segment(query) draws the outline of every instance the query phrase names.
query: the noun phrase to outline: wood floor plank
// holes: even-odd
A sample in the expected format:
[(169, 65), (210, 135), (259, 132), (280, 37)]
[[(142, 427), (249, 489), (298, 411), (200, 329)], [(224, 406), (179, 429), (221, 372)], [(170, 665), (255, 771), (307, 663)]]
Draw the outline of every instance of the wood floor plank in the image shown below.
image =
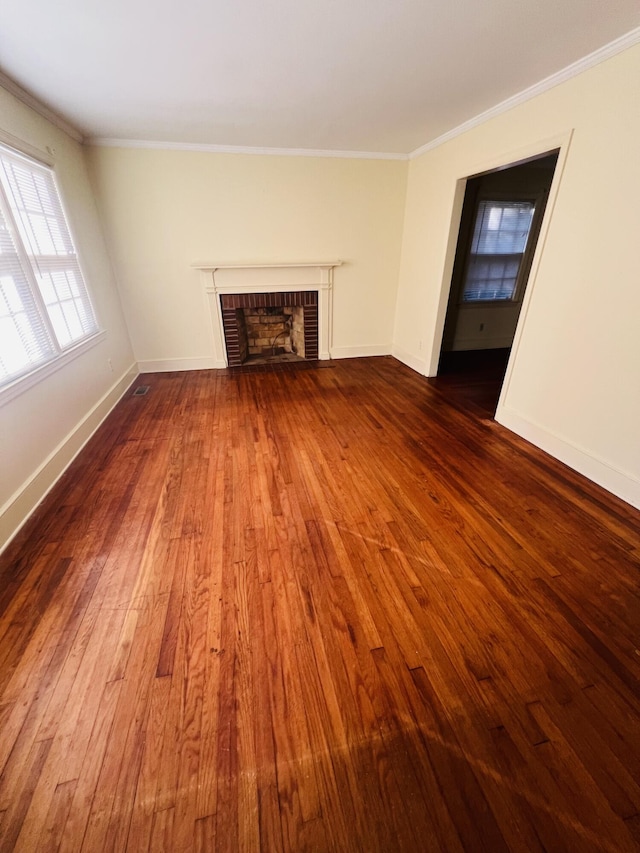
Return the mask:
[(156, 795), (160, 773), (164, 730), (167, 710), (171, 696), (171, 677), (163, 677), (154, 679), (150, 701), (150, 708), (145, 731), (144, 748), (138, 778), (127, 840), (127, 851), (145, 850), (149, 848), (154, 828), (154, 821), (156, 813)]
[(35, 790), (52, 744), (52, 739), (35, 742), (20, 767), (20, 774), (12, 782), (13, 796), (9, 806), (4, 812), (2, 822), (0, 826), (0, 849), (13, 850), (22, 830), (25, 817), (29, 810)]
[(59, 849), (61, 853), (68, 853), (81, 848), (90, 814), (105, 754), (110, 741), (114, 738), (113, 723), (123, 681), (116, 681), (105, 685), (96, 714), (85, 758), (75, 790), (71, 808), (68, 814), (62, 835)]
[(387, 357), (309, 364), (143, 376), (148, 395), (123, 399), (0, 559), (0, 850), (265, 852), (516, 851), (640, 851), (640, 513), (496, 424), (458, 394)]

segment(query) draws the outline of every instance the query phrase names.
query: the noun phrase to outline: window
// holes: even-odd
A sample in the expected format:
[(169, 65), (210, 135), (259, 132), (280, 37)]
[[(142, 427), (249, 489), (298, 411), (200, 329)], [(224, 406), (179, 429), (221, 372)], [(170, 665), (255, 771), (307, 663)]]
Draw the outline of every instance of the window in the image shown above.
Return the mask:
[(7, 147), (0, 145), (0, 387), (46, 363), (52, 361), (98, 331), (98, 325), (80, 269), (51, 169)]
[(478, 205), (462, 293), (462, 302), (468, 302), (513, 300), (516, 296), (518, 279), (534, 216), (535, 203), (531, 201), (499, 201), (481, 200)]

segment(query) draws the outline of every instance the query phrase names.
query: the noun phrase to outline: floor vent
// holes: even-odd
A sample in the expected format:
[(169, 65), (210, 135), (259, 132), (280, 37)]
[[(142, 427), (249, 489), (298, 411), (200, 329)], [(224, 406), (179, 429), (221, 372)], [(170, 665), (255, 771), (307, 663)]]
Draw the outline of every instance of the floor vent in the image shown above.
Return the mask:
[(150, 386), (146, 386), (142, 385), (137, 387), (133, 393), (133, 396), (141, 396), (146, 395), (149, 390)]

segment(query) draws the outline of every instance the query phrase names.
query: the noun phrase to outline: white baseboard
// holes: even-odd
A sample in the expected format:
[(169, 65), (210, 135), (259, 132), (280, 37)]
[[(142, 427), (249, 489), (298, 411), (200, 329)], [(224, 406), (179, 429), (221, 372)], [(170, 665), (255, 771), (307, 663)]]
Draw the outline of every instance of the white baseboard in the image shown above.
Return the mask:
[[(220, 369), (228, 367), (225, 361), (218, 361), (213, 358), (179, 358), (175, 359), (167, 359), (138, 361), (139, 373), (147, 373)], [(319, 353), (319, 359), (321, 360), (390, 355), (391, 345), (381, 346), (339, 347), (331, 349), (331, 353)]]
[(226, 368), (226, 363), (209, 357), (202, 357), (198, 358), (181, 358), (138, 361), (138, 366), (140, 373), (170, 372), (179, 371), (190, 371)]
[(23, 485), (0, 509), (0, 554), (4, 550), (83, 448), (138, 376), (137, 364), (133, 363), (127, 370), (64, 439), (57, 446)]
[(395, 344), (391, 348), (391, 354), (397, 359), (421, 375), (428, 375), (428, 366), (425, 359), (419, 358)]
[(389, 344), (385, 345), (351, 346), (345, 347), (331, 347), (331, 358), (335, 359), (354, 358), (376, 356), (383, 356), (391, 354), (391, 346)]
[(585, 476), (605, 489), (640, 510), (640, 480), (632, 474), (619, 469), (585, 449), (559, 436), (538, 424), (528, 420), (512, 409), (504, 405), (499, 407), (495, 419), (501, 424)]

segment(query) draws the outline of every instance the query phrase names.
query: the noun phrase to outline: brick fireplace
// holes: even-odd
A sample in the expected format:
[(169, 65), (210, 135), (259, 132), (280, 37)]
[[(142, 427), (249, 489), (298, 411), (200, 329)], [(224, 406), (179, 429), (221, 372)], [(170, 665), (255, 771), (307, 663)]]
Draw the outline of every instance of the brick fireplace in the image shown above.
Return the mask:
[(200, 271), (210, 320), (212, 367), (238, 366), (249, 356), (266, 355), (280, 349), (296, 358), (331, 359), (333, 288), (333, 272), (342, 262), (327, 262), (245, 264), (193, 264)]
[(222, 321), (228, 366), (238, 366), (252, 356), (278, 355), (277, 350), (294, 353), (300, 357), (309, 360), (318, 358), (318, 291), (286, 292), (221, 294), (220, 299)]

